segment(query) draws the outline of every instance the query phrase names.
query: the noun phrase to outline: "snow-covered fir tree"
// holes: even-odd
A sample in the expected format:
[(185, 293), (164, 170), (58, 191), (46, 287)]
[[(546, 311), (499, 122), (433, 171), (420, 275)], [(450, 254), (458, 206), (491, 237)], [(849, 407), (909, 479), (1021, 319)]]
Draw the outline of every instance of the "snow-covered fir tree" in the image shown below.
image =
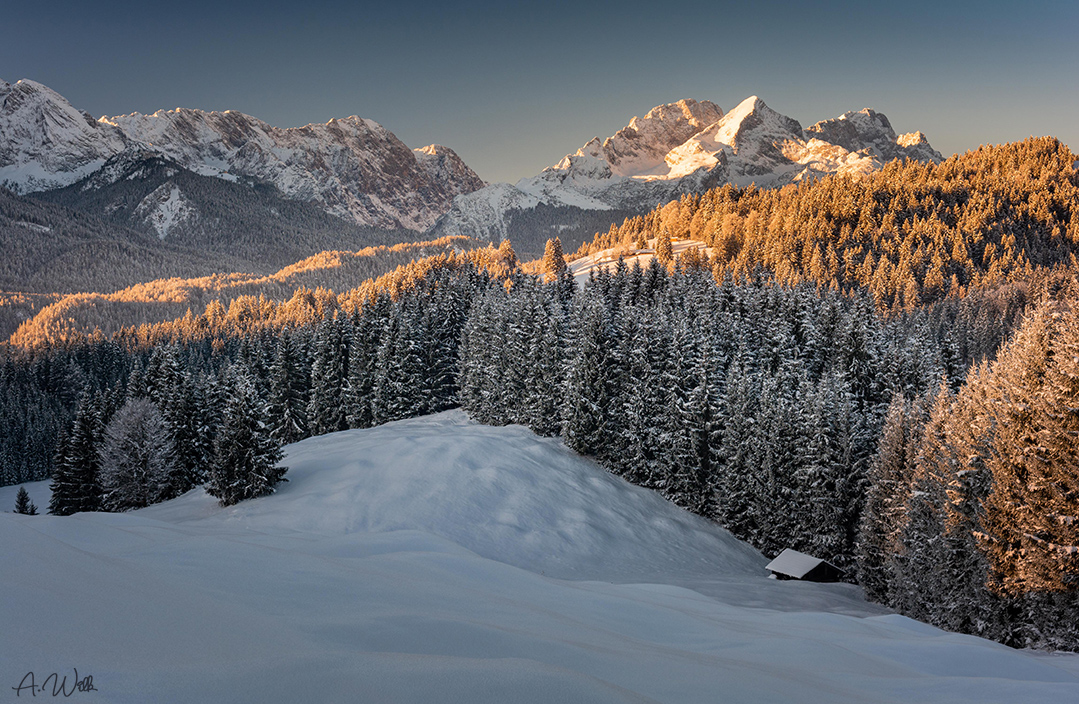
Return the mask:
[(275, 439), (268, 424), (266, 403), (260, 398), (250, 373), (243, 366), (233, 365), (228, 369), (226, 382), (227, 396), (221, 425), (216, 436), (213, 459), (206, 491), (226, 506), (251, 498), (272, 494), (280, 481), (288, 481), (283, 477), (288, 469), (279, 465), (283, 455), (279, 441)]
[(308, 437), (308, 388), (309, 380), (308, 367), (299, 341), (294, 334), (286, 333), (279, 338), (275, 359), (269, 371), (269, 413), (274, 437), (282, 444), (290, 444)]
[(547, 240), (543, 260), (543, 268), (548, 280), (556, 280), (567, 268), (563, 252), (561, 240), (557, 237)]
[(347, 392), (349, 365), (349, 351), (351, 326), (345, 316), (325, 319), (318, 327), (314, 339), (314, 357), (311, 367), (310, 396), (307, 412), (307, 420), (311, 435), (318, 435), (347, 429), (349, 425), (348, 419)]
[(100, 483), (103, 493), (101, 506), (112, 511), (124, 511), (147, 506), (167, 498), (177, 482), (174, 476), (176, 469), (172, 440), (167, 423), (155, 404), (147, 398), (131, 398), (112, 417), (104, 430), (100, 452)]
[(101, 508), (102, 492), (99, 475), (100, 464), (99, 449), (105, 424), (104, 417), (103, 401), (100, 395), (91, 396), (90, 392), (83, 392), (71, 426), (63, 436), (58, 447), (52, 478), (49, 513), (56, 515), (70, 515), (77, 512), (96, 511)]

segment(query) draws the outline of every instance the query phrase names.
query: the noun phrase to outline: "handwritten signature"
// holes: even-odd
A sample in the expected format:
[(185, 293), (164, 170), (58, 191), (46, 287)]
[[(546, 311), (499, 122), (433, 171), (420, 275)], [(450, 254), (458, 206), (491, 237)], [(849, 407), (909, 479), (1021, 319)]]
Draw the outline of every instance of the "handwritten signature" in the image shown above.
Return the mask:
[(16, 692), (16, 696), (20, 698), (24, 691), (29, 692), (31, 696), (36, 697), (39, 693), (46, 697), (50, 686), (52, 697), (60, 696), (69, 697), (77, 691), (82, 692), (99, 691), (94, 687), (92, 675), (87, 675), (80, 679), (76, 668), (74, 668), (74, 683), (68, 688), (66, 675), (61, 679), (59, 674), (55, 672), (48, 675), (38, 686), (34, 672), (28, 672), (22, 679), (18, 687), (12, 687)]

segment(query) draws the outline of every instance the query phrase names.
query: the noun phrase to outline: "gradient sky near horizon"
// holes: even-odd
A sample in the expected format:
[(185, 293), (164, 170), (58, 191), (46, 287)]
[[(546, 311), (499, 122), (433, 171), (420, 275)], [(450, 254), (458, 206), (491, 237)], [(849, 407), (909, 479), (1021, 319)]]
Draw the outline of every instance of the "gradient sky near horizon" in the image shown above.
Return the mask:
[(685, 0), (677, 3), (566, 1), (526, 2), (399, 0), (395, 2), (204, 2), (156, 3), (105, 0), (95, 3), (45, 2), (0, 3), (0, 80), (28, 78), (44, 83), (95, 116), (183, 107), (240, 110), (283, 128), (355, 114), (378, 121), (413, 148), (437, 142), (453, 148), (486, 181), (512, 181), (536, 173), (595, 136), (607, 137), (655, 105), (684, 98), (711, 99), (726, 111), (753, 94), (804, 125), (868, 106), (888, 116), (897, 132), (921, 130), (944, 155), (1034, 135), (1054, 135), (1079, 153), (1079, 4), (1076, 0), (853, 2), (847, 0), (734, 2)]

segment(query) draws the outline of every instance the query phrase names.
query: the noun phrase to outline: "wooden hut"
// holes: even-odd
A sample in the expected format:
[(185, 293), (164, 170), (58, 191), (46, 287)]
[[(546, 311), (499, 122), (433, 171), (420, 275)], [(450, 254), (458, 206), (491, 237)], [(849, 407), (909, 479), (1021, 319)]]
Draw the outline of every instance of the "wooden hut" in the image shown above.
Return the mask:
[(844, 575), (844, 571), (826, 561), (788, 548), (784, 550), (765, 567), (778, 579), (794, 579), (818, 582), (833, 582), (840, 581)]

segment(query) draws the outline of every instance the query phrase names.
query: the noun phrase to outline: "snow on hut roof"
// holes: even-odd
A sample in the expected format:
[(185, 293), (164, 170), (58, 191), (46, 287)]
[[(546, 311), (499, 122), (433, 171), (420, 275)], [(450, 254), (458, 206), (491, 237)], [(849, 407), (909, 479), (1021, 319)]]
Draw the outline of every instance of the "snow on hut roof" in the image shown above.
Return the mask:
[(824, 560), (787, 548), (783, 550), (779, 555), (766, 566), (768, 570), (799, 579), (803, 577), (817, 566), (825, 562)]

